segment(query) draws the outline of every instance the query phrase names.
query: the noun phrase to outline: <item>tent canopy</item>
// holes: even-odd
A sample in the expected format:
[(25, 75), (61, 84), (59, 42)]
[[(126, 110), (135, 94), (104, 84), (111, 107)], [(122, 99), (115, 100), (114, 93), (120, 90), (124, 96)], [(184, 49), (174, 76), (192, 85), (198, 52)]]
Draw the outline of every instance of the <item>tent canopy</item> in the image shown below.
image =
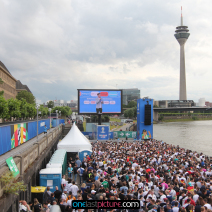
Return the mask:
[(89, 140), (83, 135), (75, 124), (75, 122), (72, 127), (66, 136), (58, 143), (57, 148), (58, 149), (64, 149), (68, 152), (77, 152), (88, 151), (92, 152), (92, 147)]

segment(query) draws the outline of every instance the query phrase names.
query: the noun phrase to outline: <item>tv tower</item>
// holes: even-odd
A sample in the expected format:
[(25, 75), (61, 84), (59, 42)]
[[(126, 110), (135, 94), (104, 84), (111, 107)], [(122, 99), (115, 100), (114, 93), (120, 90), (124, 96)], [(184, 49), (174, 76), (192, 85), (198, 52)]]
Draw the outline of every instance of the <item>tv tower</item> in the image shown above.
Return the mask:
[(190, 34), (187, 26), (184, 26), (183, 24), (182, 7), (181, 8), (181, 25), (177, 27), (174, 35), (178, 42), (179, 42), (180, 46), (180, 81), (179, 96), (179, 100), (187, 100), (186, 82), (186, 78), (185, 61), (185, 57), (184, 46)]

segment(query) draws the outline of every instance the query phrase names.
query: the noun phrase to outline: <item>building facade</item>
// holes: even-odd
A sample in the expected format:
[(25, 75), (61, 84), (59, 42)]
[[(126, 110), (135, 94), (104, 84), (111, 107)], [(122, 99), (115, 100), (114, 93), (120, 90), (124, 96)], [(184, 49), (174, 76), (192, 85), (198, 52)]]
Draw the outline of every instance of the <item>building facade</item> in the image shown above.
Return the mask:
[(128, 105), (129, 102), (133, 100), (137, 101), (137, 99), (140, 99), (140, 90), (137, 88), (132, 88), (130, 89), (122, 89), (122, 95), (123, 101), (122, 99), (122, 104), (127, 105)]
[(77, 107), (78, 103), (77, 100), (65, 101), (67, 100), (53, 100), (54, 103), (54, 107), (59, 106), (67, 106), (72, 108)]
[(32, 93), (28, 87), (27, 85), (23, 85), (20, 80), (17, 80), (16, 85), (16, 89), (17, 93), (18, 93), (25, 90), (26, 91), (30, 92), (31, 93)]
[(15, 98), (17, 94), (16, 89), (16, 81), (17, 81), (11, 74), (4, 64), (0, 61), (0, 77), (3, 81), (3, 84), (0, 84), (0, 91), (4, 91), (4, 97), (6, 100), (11, 98)]

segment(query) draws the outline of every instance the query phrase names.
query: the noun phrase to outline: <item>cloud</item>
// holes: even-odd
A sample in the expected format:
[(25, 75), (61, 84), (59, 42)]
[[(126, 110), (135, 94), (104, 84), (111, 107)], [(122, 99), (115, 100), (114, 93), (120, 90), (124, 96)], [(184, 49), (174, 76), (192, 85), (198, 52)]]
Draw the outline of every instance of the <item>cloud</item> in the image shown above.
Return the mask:
[(187, 97), (196, 101), (202, 96), (211, 102), (210, 81), (212, 75), (211, 48), (212, 20), (210, 8), (212, 4), (209, 0), (200, 3), (198, 0), (179, 1), (177, 2), (165, 0), (161, 2), (153, 1), (125, 0), (109, 1), (73, 0), (45, 0), (41, 2), (33, 0), (29, 1), (25, 0), (18, 1), (2, 0), (0, 10), (1, 43), (0, 48), (0, 59), (7, 67), (16, 79), (20, 79), (23, 84), (27, 84), (37, 99), (42, 102), (55, 98), (64, 100), (77, 99), (77, 88), (106, 88), (111, 89), (116, 88), (130, 88), (135, 87), (141, 89), (141, 96), (148, 96), (155, 99), (179, 99), (179, 60), (180, 50), (179, 45), (174, 36), (176, 26), (180, 24), (180, 8), (183, 4), (184, 24), (188, 26), (191, 34), (185, 46), (187, 81)]

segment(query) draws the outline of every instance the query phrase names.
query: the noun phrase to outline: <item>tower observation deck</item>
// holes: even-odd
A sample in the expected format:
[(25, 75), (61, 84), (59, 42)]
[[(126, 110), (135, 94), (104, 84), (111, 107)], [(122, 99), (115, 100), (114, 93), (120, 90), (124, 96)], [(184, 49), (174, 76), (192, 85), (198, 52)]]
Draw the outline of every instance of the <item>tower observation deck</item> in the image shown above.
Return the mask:
[(181, 25), (177, 27), (174, 35), (178, 42), (179, 42), (180, 46), (180, 81), (179, 96), (179, 100), (187, 100), (186, 80), (185, 60), (185, 57), (184, 46), (190, 34), (187, 26), (184, 26), (183, 24), (182, 7), (181, 8)]

